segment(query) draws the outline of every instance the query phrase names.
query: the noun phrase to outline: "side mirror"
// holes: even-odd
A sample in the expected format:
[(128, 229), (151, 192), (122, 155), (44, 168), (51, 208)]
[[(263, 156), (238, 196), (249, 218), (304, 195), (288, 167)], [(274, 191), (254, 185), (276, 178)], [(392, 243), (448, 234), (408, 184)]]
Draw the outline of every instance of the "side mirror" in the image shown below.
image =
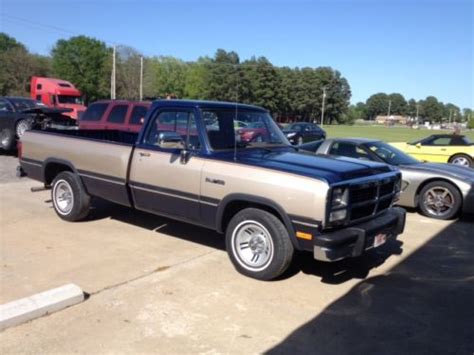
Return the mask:
[(416, 146), (417, 148), (421, 148), (421, 143), (417, 143)]
[(160, 148), (173, 149), (184, 149), (185, 145), (185, 144), (181, 136), (175, 132), (161, 132), (158, 137), (158, 145)]

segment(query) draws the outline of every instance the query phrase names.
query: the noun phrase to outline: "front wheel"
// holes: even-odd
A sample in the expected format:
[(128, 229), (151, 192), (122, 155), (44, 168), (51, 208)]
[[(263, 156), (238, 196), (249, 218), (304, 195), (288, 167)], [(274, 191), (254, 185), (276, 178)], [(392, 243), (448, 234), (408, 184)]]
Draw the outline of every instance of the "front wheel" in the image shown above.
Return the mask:
[(15, 136), (11, 129), (3, 129), (0, 133), (0, 148), (5, 149), (3, 150), (9, 151), (13, 148), (15, 140)]
[(16, 123), (16, 136), (20, 139), (26, 131), (31, 129), (33, 125), (31, 120), (27, 119), (22, 119)]
[(64, 171), (57, 175), (52, 184), (51, 194), (54, 208), (56, 213), (61, 219), (69, 221), (79, 221), (85, 219), (89, 213), (90, 205), (90, 197), (85, 190), (81, 181), (77, 175), (69, 171)]
[(462, 205), (462, 196), (458, 190), (450, 183), (442, 181), (435, 181), (428, 184), (421, 190), (420, 195), (419, 207), (422, 213), (427, 216), (436, 219), (447, 220), (456, 216), (459, 212)]
[(458, 154), (454, 156), (449, 160), (449, 163), (456, 165), (459, 165), (469, 167), (474, 167), (472, 158), (467, 155), (463, 154)]
[(253, 278), (261, 280), (271, 280), (281, 275), (289, 266), (293, 256), (294, 248), (290, 240), (288, 232), (282, 222), (274, 215), (266, 211), (254, 208), (247, 208), (236, 214), (231, 220), (226, 230), (226, 246), (228, 254), (234, 266), (240, 273)]

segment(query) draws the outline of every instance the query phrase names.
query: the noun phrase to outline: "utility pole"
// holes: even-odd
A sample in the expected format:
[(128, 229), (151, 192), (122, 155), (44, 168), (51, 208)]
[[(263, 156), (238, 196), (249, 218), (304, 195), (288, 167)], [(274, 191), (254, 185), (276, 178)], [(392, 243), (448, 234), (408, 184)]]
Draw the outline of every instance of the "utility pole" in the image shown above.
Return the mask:
[(140, 89), (139, 100), (142, 101), (143, 95), (143, 56), (141, 56), (140, 61)]
[(390, 116), (391, 106), (391, 100), (389, 100), (388, 111), (387, 116), (387, 120)]
[(111, 98), (112, 100), (116, 98), (116, 47), (114, 44), (113, 49), (112, 67), (111, 82)]
[(321, 127), (323, 127), (324, 119), (325, 104), (326, 94), (326, 87), (323, 87), (322, 103), (321, 116)]
[(418, 126), (419, 116), (419, 105), (417, 102), (416, 109), (416, 123)]

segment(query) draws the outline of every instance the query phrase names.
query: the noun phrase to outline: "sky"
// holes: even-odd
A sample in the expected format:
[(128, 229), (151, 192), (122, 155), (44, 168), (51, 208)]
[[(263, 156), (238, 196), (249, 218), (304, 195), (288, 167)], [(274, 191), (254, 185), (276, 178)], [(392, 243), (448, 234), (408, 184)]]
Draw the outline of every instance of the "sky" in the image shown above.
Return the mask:
[(47, 55), (58, 39), (83, 34), (100, 39), (108, 43), (130, 45), (146, 55), (170, 55), (189, 61), (205, 55), (212, 56), (218, 48), (237, 51), (242, 61), (254, 56), (265, 56), (276, 66), (303, 67), (331, 66), (347, 78), (352, 90), (352, 102), (364, 101), (371, 95), (378, 92), (398, 92), (408, 98), (423, 99), (431, 94), (446, 103), (450, 102), (462, 107), (474, 107), (474, 0), (327, 0), (323, 1), (281, 0), (223, 0), (127, 1), (121, 0), (0, 0), (0, 29), (26, 45), (30, 51)]

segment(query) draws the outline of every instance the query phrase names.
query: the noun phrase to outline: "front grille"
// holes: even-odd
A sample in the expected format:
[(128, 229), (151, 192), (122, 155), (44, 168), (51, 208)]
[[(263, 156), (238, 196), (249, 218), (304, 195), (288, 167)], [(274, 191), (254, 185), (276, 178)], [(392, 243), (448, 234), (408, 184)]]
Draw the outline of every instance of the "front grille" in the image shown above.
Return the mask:
[(394, 189), (395, 187), (395, 178), (384, 179), (384, 180), (350, 186), (349, 197), (349, 208), (348, 212), (349, 216), (349, 222), (354, 222), (379, 213), (387, 209), (391, 206), (395, 193)]

